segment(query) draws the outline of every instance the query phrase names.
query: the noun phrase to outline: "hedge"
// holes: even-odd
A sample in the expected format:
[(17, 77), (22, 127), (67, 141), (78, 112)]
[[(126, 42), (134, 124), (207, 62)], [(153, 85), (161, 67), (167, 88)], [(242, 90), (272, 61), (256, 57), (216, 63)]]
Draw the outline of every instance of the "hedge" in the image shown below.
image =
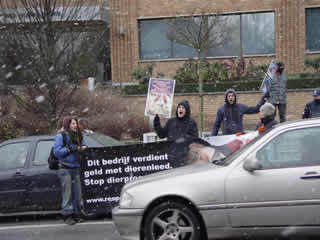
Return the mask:
[[(251, 80), (249, 81), (227, 81), (219, 82), (212, 84), (203, 84), (203, 90), (205, 93), (212, 92), (223, 92), (229, 88), (233, 88), (237, 91), (258, 91), (261, 84), (261, 80)], [(311, 88), (311, 89), (320, 87), (320, 78), (307, 78), (303, 79), (288, 79), (288, 89), (307, 89)], [(142, 95), (147, 94), (148, 88), (148, 84), (132, 85), (124, 87), (124, 94), (129, 95)], [(181, 85), (177, 84), (175, 87), (175, 93), (198, 93), (198, 84), (185, 84)]]

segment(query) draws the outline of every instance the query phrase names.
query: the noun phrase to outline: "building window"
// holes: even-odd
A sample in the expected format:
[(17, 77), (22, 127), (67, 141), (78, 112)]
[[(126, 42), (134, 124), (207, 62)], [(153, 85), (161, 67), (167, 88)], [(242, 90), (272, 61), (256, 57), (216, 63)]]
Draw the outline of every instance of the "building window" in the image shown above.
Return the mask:
[(242, 14), (241, 17), (242, 42), (243, 52), (244, 55), (256, 55), (271, 54), (275, 53), (275, 29), (274, 12), (264, 12), (266, 13)]
[[(240, 14), (224, 15), (229, 32), (227, 40), (217, 47), (210, 48), (206, 54), (209, 57), (240, 56), (241, 52), (245, 55), (254, 55), (275, 54), (275, 31), (274, 12), (262, 12), (260, 13)], [(160, 59), (181, 58), (196, 57), (197, 53), (193, 48), (186, 46), (168, 38), (169, 26), (170, 19), (154, 19), (150, 20), (139, 20), (140, 52), (140, 60), (147, 60)]]
[(320, 30), (318, 26), (320, 19), (320, 8), (309, 8), (311, 9), (306, 9), (306, 47), (307, 51), (320, 51)]

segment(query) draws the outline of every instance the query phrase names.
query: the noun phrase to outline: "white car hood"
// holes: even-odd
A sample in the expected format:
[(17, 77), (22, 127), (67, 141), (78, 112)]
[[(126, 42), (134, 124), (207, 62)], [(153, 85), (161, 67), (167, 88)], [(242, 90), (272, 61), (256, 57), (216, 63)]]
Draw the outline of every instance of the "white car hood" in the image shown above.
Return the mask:
[(216, 165), (211, 163), (202, 164), (204, 163), (200, 164), (194, 164), (177, 168), (172, 169), (159, 172), (151, 174), (141, 177), (138, 179), (126, 184), (123, 188), (123, 191), (126, 191), (133, 187), (138, 186), (136, 185), (141, 185), (155, 181), (158, 181), (164, 179), (173, 178), (181, 176), (185, 176), (189, 175), (198, 174), (204, 172), (215, 169), (217, 170), (222, 168), (224, 167)]

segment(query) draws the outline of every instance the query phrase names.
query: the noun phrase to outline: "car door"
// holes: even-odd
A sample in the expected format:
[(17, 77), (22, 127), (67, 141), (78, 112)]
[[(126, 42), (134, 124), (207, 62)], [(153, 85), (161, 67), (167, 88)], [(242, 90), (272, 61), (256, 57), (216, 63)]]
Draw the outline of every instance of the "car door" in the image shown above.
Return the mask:
[(260, 164), (262, 169), (250, 172), (243, 168), (243, 162), (234, 168), (226, 180), (226, 197), (229, 208), (228, 213), (233, 227), (258, 226), (286, 226), (293, 225), (297, 226), (314, 225), (320, 225), (320, 143), (319, 139), (320, 133), (320, 127), (307, 127), (309, 128), (291, 129), (286, 130), (273, 138), (264, 144), (255, 151), (247, 156), (248, 159), (253, 159)]
[(0, 213), (20, 212), (25, 210), (26, 188), (26, 183), (25, 168), (29, 150), (30, 142), (13, 142), (0, 146)]
[(28, 178), (27, 195), (27, 205), (29, 211), (45, 211), (56, 210), (60, 209), (61, 197), (61, 189), (60, 184), (56, 170), (50, 170), (48, 166), (48, 158), (52, 147), (54, 143), (54, 138), (46, 138), (44, 139), (38, 139), (34, 144), (30, 165), (28, 169), (29, 169), (27, 174)]

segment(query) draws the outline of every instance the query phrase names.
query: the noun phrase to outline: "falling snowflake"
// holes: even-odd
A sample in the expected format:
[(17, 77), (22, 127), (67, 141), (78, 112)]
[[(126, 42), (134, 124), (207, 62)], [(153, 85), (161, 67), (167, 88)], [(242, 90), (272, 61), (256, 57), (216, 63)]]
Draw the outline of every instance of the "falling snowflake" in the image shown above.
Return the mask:
[(89, 111), (89, 110), (88, 106), (87, 108), (85, 108), (82, 112), (84, 113)]
[(50, 73), (51, 72), (54, 70), (54, 66), (51, 66), (49, 69)]
[(40, 88), (43, 88), (47, 86), (47, 85), (48, 84), (44, 83), (40, 85)]
[(7, 79), (11, 77), (12, 77), (13, 73), (11, 72), (10, 72), (6, 74), (5, 78)]
[(16, 66), (15, 69), (16, 70), (18, 70), (22, 68), (22, 64), (21, 66), (20, 64)]
[(40, 103), (44, 101), (45, 100), (44, 96), (39, 96), (35, 98), (36, 102)]

